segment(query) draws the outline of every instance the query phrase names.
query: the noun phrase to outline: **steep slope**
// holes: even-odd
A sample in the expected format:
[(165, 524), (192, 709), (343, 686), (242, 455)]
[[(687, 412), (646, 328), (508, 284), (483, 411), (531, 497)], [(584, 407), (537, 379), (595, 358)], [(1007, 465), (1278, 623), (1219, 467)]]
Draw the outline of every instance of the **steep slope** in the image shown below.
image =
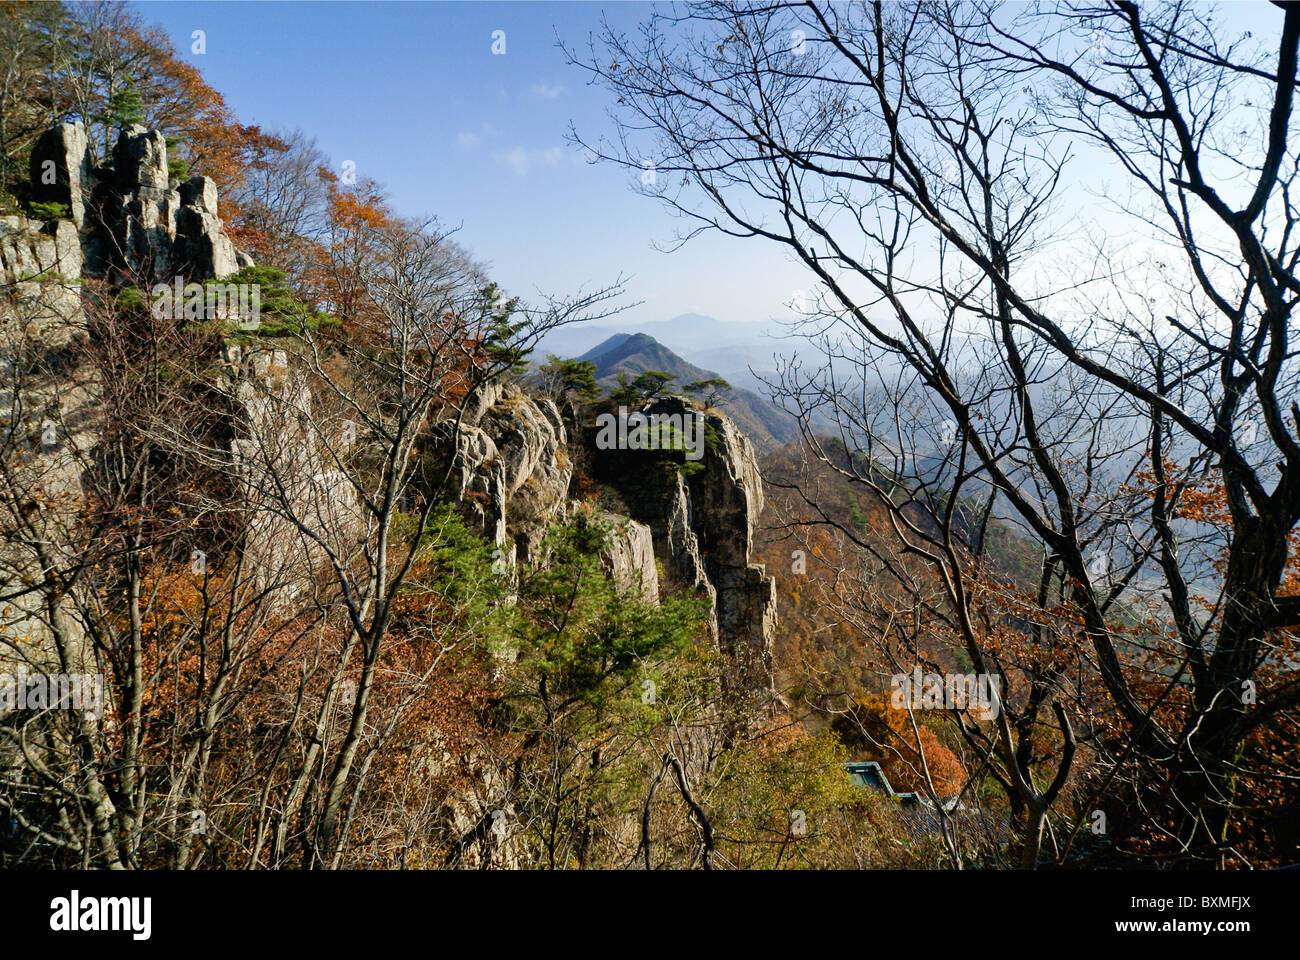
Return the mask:
[[(169, 175), (166, 137), (139, 125), (120, 128), (109, 166), (90, 170), (87, 138), (82, 122), (58, 123), (38, 139), (31, 156), (32, 182), (48, 167), (55, 175), (36, 195), (66, 208), (70, 218), (41, 222), (21, 216), (0, 217), (0, 287), (12, 291), (12, 299), (0, 299), (0, 353), (7, 367), (24, 355), (46, 354), (46, 359), (0, 395), (0, 420), (21, 425), (2, 449), (8, 471), (24, 465), (21, 487), (59, 504), (66, 516), (47, 512), (49, 543), (74, 536), (76, 512), (84, 507), (84, 481), (107, 453), (102, 440), (113, 428), (106, 415), (104, 371), (96, 368), (85, 343), (95, 335), (84, 306), (96, 297), (88, 281), (109, 282), (115, 288), (178, 276), (198, 280), (228, 277), (253, 261), (233, 244), (218, 214), (218, 191), (212, 179), (198, 175), (182, 182)], [(228, 342), (210, 359), (215, 410), (204, 443), (228, 445), (232, 457), (217, 469), (222, 477), (238, 471), (242, 483), (208, 492), (232, 509), (246, 509), (244, 529), (236, 535), (252, 577), (268, 588), (267, 605), (289, 604), (319, 559), (256, 493), (255, 470), (245, 453), (261, 449), (277, 450), (276, 465), (292, 483), (298, 505), (319, 501), (350, 512), (352, 500), (298, 421), (313, 417), (312, 396), (285, 351), (262, 345)], [(52, 652), (56, 633), (39, 591), (19, 591), (17, 602), (3, 605), (12, 616), (0, 620), (0, 637), (8, 629), (37, 639), (43, 657)], [(0, 596), (16, 592), (12, 585), (42, 567), (31, 543), (0, 536)], [(13, 497), (0, 506), (0, 530), (19, 530)], [(174, 468), (185, 460), (184, 443), (168, 452)], [(63, 634), (79, 635), (78, 618), (67, 615)]]
[[(771, 686), (771, 648), (776, 627), (775, 582), (753, 558), (757, 521), (765, 495), (755, 448), (728, 416), (702, 413), (680, 397), (657, 398), (640, 408), (648, 417), (701, 418), (708, 439), (697, 469), (688, 474), (666, 462), (672, 455), (656, 449), (606, 448), (600, 441), (599, 416), (610, 413), (608, 400), (594, 407), (562, 413), (551, 399), (529, 397), (517, 384), (499, 380), (484, 385), (462, 419), (444, 421), (435, 429), (436, 447), (451, 467), (449, 487), (433, 493), (459, 502), (473, 525), (496, 543), (504, 565), (543, 557), (545, 531), (550, 524), (580, 512), (595, 514), (614, 530), (604, 560), (614, 580), (657, 602), (661, 589), (658, 559), (667, 582), (696, 592), (711, 601), (710, 629), (720, 649), (762, 686)], [(614, 493), (618, 512), (607, 510), (580, 494), (578, 478)]]

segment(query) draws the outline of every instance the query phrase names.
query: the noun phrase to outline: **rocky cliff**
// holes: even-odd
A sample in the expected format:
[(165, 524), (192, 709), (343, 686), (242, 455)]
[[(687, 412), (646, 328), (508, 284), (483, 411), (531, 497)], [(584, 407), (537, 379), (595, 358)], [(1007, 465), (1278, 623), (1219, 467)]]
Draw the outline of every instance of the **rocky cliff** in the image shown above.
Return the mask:
[[(51, 646), (54, 621), (62, 618), (75, 647), (81, 640), (76, 616), (65, 606), (66, 618), (48, 607), (49, 594), (58, 590), (40, 579), (58, 565), (75, 566), (76, 556), (42, 558), (34, 545), (43, 541), (53, 550), (76, 550), (76, 515), (84, 503), (84, 475), (102, 453), (101, 371), (87, 361), (87, 302), (128, 285), (144, 287), (179, 276), (187, 282), (223, 278), (253, 261), (234, 247), (218, 215), (216, 186), (205, 176), (178, 182), (169, 176), (166, 141), (161, 133), (136, 126), (121, 130), (109, 167), (91, 169), (86, 135), (80, 123), (62, 123), (38, 138), (30, 162), (35, 202), (61, 205), (68, 216), (42, 221), (20, 216), (0, 217), (0, 416), (5, 464), (21, 489), (30, 491), (32, 508), (8, 503), (0, 524), (0, 590), (15, 599), (0, 622), (0, 635), (32, 641), (28, 658), (46, 668), (59, 658)], [(237, 460), (241, 443), (281, 452), (281, 461), (293, 463), (304, 495), (346, 507), (346, 498), (320, 466), (318, 453), (293, 421), (311, 415), (310, 398), (282, 352), (254, 345), (230, 347), (217, 365), (216, 387), (227, 395), (230, 423), (217, 431), (238, 437), (231, 455)], [(282, 597), (290, 597), (308, 570), (282, 522), (254, 505), (242, 544), (267, 586), (283, 586)], [(28, 583), (30, 591), (14, 591), (15, 583)]]
[[(567, 408), (565, 417), (551, 399), (528, 397), (518, 386), (492, 382), (479, 392), (460, 421), (440, 424), (440, 440), (451, 455), (451, 489), (443, 493), (457, 500), (482, 531), (497, 542), (505, 560), (534, 559), (548, 523), (578, 510), (593, 511), (613, 529), (606, 563), (619, 584), (657, 601), (661, 590), (672, 587), (696, 590), (711, 601), (710, 630), (719, 647), (770, 679), (772, 638), (776, 624), (775, 582), (753, 558), (755, 526), (764, 503), (763, 486), (753, 445), (725, 415), (699, 412), (687, 400), (668, 396), (640, 406), (634, 412), (647, 416), (703, 417), (705, 442), (702, 459), (693, 461), (658, 450), (621, 449), (600, 444), (595, 419), (604, 408)], [(578, 498), (575, 468), (602, 489), (601, 495)]]
[[(164, 403), (130, 408), (129, 428), (113, 421), (114, 388), (137, 378), (133, 352), (94, 350), (97, 334), (110, 330), (125, 341), (153, 328), (154, 311), (119, 310), (128, 287), (149, 291), (157, 282), (225, 280), (253, 261), (236, 249), (220, 220), (216, 186), (206, 177), (171, 178), (164, 136), (138, 127), (121, 130), (109, 165), (91, 169), (84, 130), (76, 123), (53, 127), (36, 145), (31, 163), (37, 201), (58, 216), (46, 221), (18, 216), (0, 219), (0, 463), (10, 493), (0, 505), (0, 673), (102, 673), (104, 652), (90, 643), (99, 627), (92, 588), (77, 580), (104, 552), (93, 522), (107, 464), (149, 433), (146, 472), (159, 463), (198, 492), (167, 515), (168, 527), (152, 543), (180, 561), (195, 547), (229, 550), (263, 609), (290, 619), (312, 601), (323, 552), (346, 563), (366, 549), (364, 522), (351, 481), (336, 468), (340, 450), (353, 447), (323, 416), (303, 359), (245, 321), (227, 334), (207, 327), (197, 354), (176, 365), (154, 363), (155, 378), (178, 380)], [(688, 461), (679, 450), (633, 450), (600, 442), (593, 419), (602, 410), (530, 395), (518, 383), (497, 379), (472, 392), (457, 419), (432, 425), (428, 451), (446, 466), (446, 488), (428, 492), (457, 503), (482, 533), (498, 545), (501, 564), (546, 563), (546, 532), (556, 522), (582, 514), (610, 530), (602, 560), (617, 587), (657, 603), (668, 591), (694, 591), (709, 600), (712, 638), (738, 669), (730, 675), (757, 689), (770, 688), (775, 583), (752, 558), (755, 526), (764, 498), (753, 447), (730, 419), (670, 397), (643, 405), (635, 412), (702, 421), (700, 459)], [(461, 864), (516, 863), (509, 782), (487, 749), (473, 742), (442, 750), (436, 725), (429, 724), (430, 778), (462, 770), (464, 781), (441, 800), (438, 829)], [(0, 780), (23, 781), (24, 758), (7, 748), (0, 751)], [(84, 710), (75, 720), (85, 736), (115, 719)], [(139, 501), (128, 481), (113, 506), (129, 517)], [(195, 422), (184, 417), (187, 404), (205, 412)], [(113, 805), (97, 799), (95, 809), (107, 820)]]
[[(539, 560), (547, 527), (579, 510), (594, 514), (612, 530), (605, 563), (619, 586), (656, 601), (664, 589), (694, 589), (712, 602), (711, 631), (721, 649), (769, 670), (775, 617), (774, 581), (750, 558), (763, 492), (753, 446), (728, 418), (714, 412), (705, 417), (707, 442), (701, 459), (689, 465), (654, 451), (603, 449), (596, 441), (591, 410), (560, 409), (552, 399), (532, 397), (512, 382), (492, 381), (475, 393), (459, 420), (435, 425), (434, 442), (450, 459), (451, 483), (440, 494), (459, 502), (480, 530), (498, 544), (505, 564)], [(65, 205), (69, 218), (42, 223), (12, 216), (0, 223), (0, 267), (13, 297), (1, 319), (9, 356), (23, 354), (21, 343), (62, 350), (85, 334), (82, 278), (99, 278), (112, 289), (128, 284), (143, 287), (178, 276), (199, 281), (226, 277), (253, 261), (234, 247), (219, 218), (216, 186), (204, 176), (178, 182), (169, 175), (166, 139), (158, 132), (136, 126), (121, 130), (108, 167), (91, 169), (84, 129), (66, 122), (42, 135), (32, 155), (31, 172), (37, 201)], [(330, 511), (346, 513), (347, 486), (330, 474), (303, 423), (312, 417), (312, 399), (288, 354), (253, 343), (230, 344), (217, 365), (217, 386), (231, 401), (234, 464), (247, 463), (241, 449), (274, 450), (296, 495)], [(64, 370), (32, 379), (24, 404), (9, 411), (38, 439), (41, 425), (55, 424), (59, 445), (30, 443), (33, 471), (47, 474), (62, 499), (78, 500), (78, 463), (85, 464), (96, 442), (93, 430), (72, 428), (95, 403), (94, 370)], [(291, 574), (294, 534), (274, 514), (255, 505), (243, 548), (268, 582), (282, 582), (290, 599), (306, 568)], [(665, 398), (644, 406), (640, 413), (704, 417), (680, 398)], [(580, 464), (582, 482), (602, 487), (602, 496), (576, 490), (575, 467)], [(80, 389), (62, 389), (71, 375)]]
[(161, 132), (137, 125), (121, 130), (112, 154), (112, 165), (94, 170), (90, 167), (87, 137), (80, 122), (66, 122), (47, 131), (36, 143), (31, 159), (31, 182), (35, 201), (66, 205), (74, 228), (83, 233), (87, 274), (142, 286), (177, 275), (196, 281), (226, 277), (253, 261), (236, 248), (225, 232), (218, 213), (218, 191), (212, 179), (198, 175), (179, 183), (169, 173), (166, 139)]

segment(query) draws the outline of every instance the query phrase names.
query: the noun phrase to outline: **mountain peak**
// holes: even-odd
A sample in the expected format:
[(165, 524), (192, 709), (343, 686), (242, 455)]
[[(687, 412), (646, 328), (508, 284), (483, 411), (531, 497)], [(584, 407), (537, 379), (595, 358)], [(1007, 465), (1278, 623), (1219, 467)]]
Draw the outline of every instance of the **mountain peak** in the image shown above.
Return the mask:
[[(691, 382), (710, 379), (718, 374), (697, 366), (685, 360), (648, 333), (639, 332), (614, 334), (578, 358), (595, 364), (598, 383), (605, 389), (614, 388), (621, 373), (633, 379), (640, 374), (652, 370), (670, 374), (674, 379), (669, 392), (679, 391)], [(787, 442), (798, 436), (794, 421), (787, 413), (756, 394), (744, 389), (732, 389), (726, 395), (727, 413), (761, 448)]]
[(627, 372), (634, 375), (649, 370), (660, 370), (672, 374), (680, 380), (697, 379), (706, 372), (684, 360), (653, 337), (641, 332), (630, 334), (618, 334), (609, 338), (578, 358), (596, 364), (597, 379), (610, 376), (617, 372)]

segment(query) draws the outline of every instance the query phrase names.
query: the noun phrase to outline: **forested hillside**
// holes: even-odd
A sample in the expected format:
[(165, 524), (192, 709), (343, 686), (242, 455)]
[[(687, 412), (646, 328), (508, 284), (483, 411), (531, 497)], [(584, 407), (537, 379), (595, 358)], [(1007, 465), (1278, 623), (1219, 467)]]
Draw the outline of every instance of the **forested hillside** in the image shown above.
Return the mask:
[[(395, 202), (378, 163), (364, 176), (301, 128), (264, 129), (242, 119), (140, 5), (0, 2), (0, 867), (52, 869), (340, 869), (1271, 868), (1299, 863), (1300, 381), (1292, 342), (1299, 291), (1293, 107), (1300, 10), (1269, 11), (1281, 34), (1228, 41), (1216, 16), (1176, 5), (1016, 8), (1005, 15), (965, 4), (716, 3), (648, 11), (641, 31), (605, 28), (563, 56), (608, 110), (614, 136), (566, 136), (694, 230), (772, 244), (809, 280), (791, 324), (803, 344), (758, 395), (684, 359), (648, 333), (618, 333), (578, 358), (540, 348), (636, 307), (625, 279), (548, 294), (507, 288), (487, 243)], [(1107, 195), (1154, 240), (1079, 218), (1078, 142), (1123, 183)], [(516, 175), (566, 161), (522, 147), (500, 161)], [(566, 246), (550, 225), (525, 254)], [(738, 268), (726, 296), (766, 279)], [(552, 102), (563, 86), (535, 84), (529, 103)], [(445, 146), (470, 149), (485, 125)]]
[[(111, 5), (0, 8), (12, 83), (3, 88), (5, 352), (15, 387), (6, 395), (0, 552), (0, 659), (18, 682), (0, 715), (0, 859), (6, 867), (547, 867), (860, 865), (893, 862), (890, 810), (869, 836), (856, 825), (874, 801), (850, 788), (838, 740), (791, 724), (770, 684), (771, 582), (749, 558), (763, 496), (752, 446), (722, 412), (709, 412), (704, 459), (685, 461), (680, 451), (608, 452), (590, 443), (591, 408), (565, 385), (548, 396), (527, 393), (523, 372), (533, 346), (549, 329), (609, 314), (617, 289), (534, 305), (506, 295), (436, 221), (404, 219), (373, 181), (344, 182), (305, 132), (270, 133), (237, 123), (214, 90), (133, 12)], [(57, 675), (98, 682), (99, 696), (72, 709), (26, 678)], [(816, 826), (785, 846), (794, 809)]]

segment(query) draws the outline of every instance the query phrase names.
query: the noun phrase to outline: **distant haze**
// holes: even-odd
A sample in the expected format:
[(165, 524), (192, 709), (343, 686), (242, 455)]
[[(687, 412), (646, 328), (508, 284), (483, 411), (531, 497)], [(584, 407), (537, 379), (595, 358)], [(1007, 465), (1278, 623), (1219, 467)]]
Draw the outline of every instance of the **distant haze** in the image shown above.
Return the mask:
[[(641, 373), (652, 370), (668, 373), (674, 378), (669, 390), (681, 391), (689, 382), (709, 379), (718, 372), (691, 363), (649, 334), (638, 333), (612, 333), (606, 339), (578, 355), (579, 359), (587, 360), (595, 364), (598, 383), (606, 390), (616, 387), (620, 373), (631, 380)], [(763, 397), (722, 375), (735, 389), (725, 391), (722, 407), (760, 449), (767, 449), (795, 440), (798, 434), (795, 418)], [(658, 331), (665, 328), (667, 324), (649, 324), (646, 328)]]
[(565, 357), (580, 357), (617, 335), (648, 334), (679, 357), (696, 366), (720, 375), (734, 386), (763, 393), (764, 386), (749, 370), (768, 375), (777, 369), (777, 356), (809, 351), (807, 345), (800, 340), (788, 338), (786, 328), (775, 321), (725, 322), (699, 314), (683, 314), (668, 320), (627, 324), (575, 325), (559, 329), (544, 339), (535, 355), (541, 361), (549, 354)]

